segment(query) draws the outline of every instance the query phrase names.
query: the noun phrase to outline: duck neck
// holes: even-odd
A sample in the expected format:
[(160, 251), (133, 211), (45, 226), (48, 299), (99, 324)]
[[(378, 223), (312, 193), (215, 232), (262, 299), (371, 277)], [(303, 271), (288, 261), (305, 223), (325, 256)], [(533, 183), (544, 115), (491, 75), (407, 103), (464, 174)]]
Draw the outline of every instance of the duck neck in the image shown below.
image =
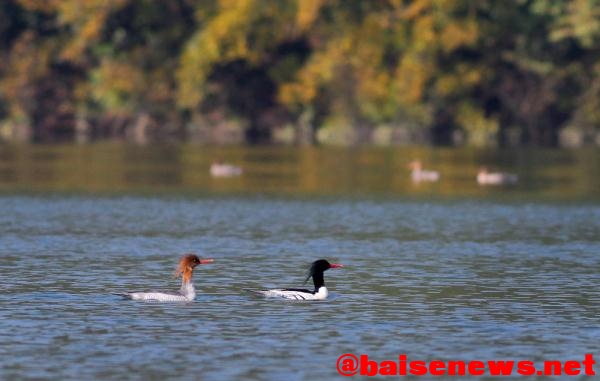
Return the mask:
[(180, 287), (180, 292), (185, 298), (189, 300), (193, 300), (195, 298), (196, 294), (194, 285), (191, 279), (187, 280), (182, 280), (181, 289)]
[(319, 272), (321, 273), (316, 273), (312, 275), (314, 285), (315, 287), (315, 293), (318, 292), (319, 288), (325, 285), (324, 280), (324, 276), (323, 272)]

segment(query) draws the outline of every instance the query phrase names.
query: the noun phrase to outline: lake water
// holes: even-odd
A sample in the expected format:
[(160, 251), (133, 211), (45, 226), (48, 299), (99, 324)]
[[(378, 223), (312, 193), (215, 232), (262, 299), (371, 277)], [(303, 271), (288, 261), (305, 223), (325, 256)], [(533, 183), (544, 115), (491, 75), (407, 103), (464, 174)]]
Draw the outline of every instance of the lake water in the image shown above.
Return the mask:
[[(241, 163), (247, 171), (237, 179), (210, 179), (205, 171), (214, 151), (191, 153), (192, 148), (128, 149), (110, 146), (93, 148), (51, 147), (0, 148), (0, 380), (71, 380), (94, 379), (135, 380), (314, 380), (343, 379), (336, 370), (336, 361), (343, 353), (366, 354), (377, 362), (406, 354), (410, 360), (582, 360), (587, 352), (600, 358), (600, 205), (598, 197), (598, 152), (579, 153), (564, 151), (531, 153), (361, 150), (354, 156), (347, 150), (223, 149), (224, 158)], [(199, 268), (194, 275), (199, 296), (190, 304), (167, 304), (127, 301), (110, 293), (131, 290), (176, 290), (179, 282), (171, 277), (179, 256), (187, 251), (216, 259), (214, 263)], [(325, 302), (302, 303), (256, 298), (243, 289), (302, 286), (308, 264), (319, 257), (347, 265), (324, 274), (331, 296)], [(519, 173), (522, 180), (516, 187), (483, 189), (473, 185), (472, 170), (483, 161)], [(404, 163), (417, 154), (444, 169), (439, 184), (411, 185)]]
[[(76, 146), (0, 146), (0, 194), (29, 193), (81, 193), (111, 195), (133, 194), (160, 195), (187, 195), (195, 197), (210, 195), (251, 195), (310, 197), (319, 196), (373, 198), (387, 197), (507, 199), (528, 199), (536, 202), (550, 200), (600, 202), (600, 148), (573, 150), (523, 149), (498, 150), (486, 149), (417, 148), (413, 147), (389, 148), (360, 147), (344, 148), (262, 146), (258, 147), (213, 147), (193, 145), (135, 146), (116, 144), (100, 144)], [(486, 166), (493, 170), (513, 172), (520, 177), (517, 186), (500, 188), (478, 186), (475, 180), (479, 166)], [(441, 173), (441, 181), (431, 184), (413, 184), (407, 166), (413, 159), (420, 159), (426, 169), (435, 169)], [(210, 162), (218, 159), (242, 166), (244, 170), (243, 176), (229, 179), (211, 178), (209, 174)]]

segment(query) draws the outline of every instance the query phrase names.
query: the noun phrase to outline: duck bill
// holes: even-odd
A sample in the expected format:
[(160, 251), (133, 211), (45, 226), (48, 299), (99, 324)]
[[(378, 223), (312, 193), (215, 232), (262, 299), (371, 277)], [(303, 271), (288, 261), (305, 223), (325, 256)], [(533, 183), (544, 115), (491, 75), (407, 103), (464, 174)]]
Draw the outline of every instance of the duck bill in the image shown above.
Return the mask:
[(337, 264), (333, 263), (335, 264), (330, 264), (330, 268), (341, 268), (345, 266), (341, 264)]
[(200, 264), (206, 264), (213, 263), (214, 261), (214, 259), (210, 258), (212, 259), (202, 259), (200, 260)]

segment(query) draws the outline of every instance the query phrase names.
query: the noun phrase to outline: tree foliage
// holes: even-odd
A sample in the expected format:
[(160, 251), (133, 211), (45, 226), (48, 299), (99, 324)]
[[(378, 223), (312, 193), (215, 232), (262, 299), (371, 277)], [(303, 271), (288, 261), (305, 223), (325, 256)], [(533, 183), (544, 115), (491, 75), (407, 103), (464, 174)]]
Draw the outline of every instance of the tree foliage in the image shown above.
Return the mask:
[(600, 37), (600, 0), (515, 0), (506, 2), (457, 0), (166, 0), (7, 0), (0, 3), (0, 139), (18, 136), (40, 141), (72, 140), (83, 134), (86, 138), (136, 136), (181, 138), (195, 131), (233, 128), (230, 121), (236, 121), (249, 141), (269, 141), (275, 130), (290, 127), (310, 142), (318, 128), (373, 129), (384, 126), (393, 130), (424, 133), (438, 143), (453, 143), (459, 135), (472, 144), (532, 143), (554, 145), (562, 128), (580, 128), (592, 134), (598, 133), (600, 97), (599, 41)]

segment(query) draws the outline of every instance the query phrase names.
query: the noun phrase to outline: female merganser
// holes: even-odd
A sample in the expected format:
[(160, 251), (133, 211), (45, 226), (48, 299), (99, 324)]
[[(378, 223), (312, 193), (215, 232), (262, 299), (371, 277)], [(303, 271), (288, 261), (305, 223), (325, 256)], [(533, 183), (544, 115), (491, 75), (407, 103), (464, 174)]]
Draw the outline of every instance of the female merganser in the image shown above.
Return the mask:
[(252, 291), (267, 297), (277, 297), (295, 300), (323, 300), (327, 298), (328, 292), (324, 282), (324, 271), (325, 271), (331, 268), (340, 268), (344, 266), (340, 264), (332, 264), (323, 258), (312, 263), (307, 276), (305, 283), (312, 277), (314, 284), (314, 290), (289, 288), (281, 289), (276, 289)]
[(216, 177), (232, 177), (241, 175), (243, 171), (241, 167), (226, 163), (221, 161), (218, 161), (211, 164), (210, 171), (211, 176)]
[(182, 282), (181, 287), (178, 294), (172, 293), (148, 292), (117, 293), (127, 299), (169, 302), (188, 302), (194, 300), (196, 294), (192, 279), (192, 274), (195, 267), (202, 264), (213, 263), (214, 259), (199, 259), (195, 254), (186, 254), (180, 259), (179, 264), (175, 272), (175, 277), (182, 276)]
[(435, 182), (439, 180), (440, 176), (439, 172), (430, 170), (426, 170), (422, 169), (422, 163), (418, 160), (414, 160), (407, 165), (412, 170), (411, 174), (411, 178), (413, 182), (423, 182), (421, 181), (430, 182)]
[(494, 172), (489, 172), (486, 167), (481, 167), (478, 173), (477, 178), (477, 183), (481, 185), (509, 185), (517, 183), (519, 177), (515, 174), (510, 173)]

